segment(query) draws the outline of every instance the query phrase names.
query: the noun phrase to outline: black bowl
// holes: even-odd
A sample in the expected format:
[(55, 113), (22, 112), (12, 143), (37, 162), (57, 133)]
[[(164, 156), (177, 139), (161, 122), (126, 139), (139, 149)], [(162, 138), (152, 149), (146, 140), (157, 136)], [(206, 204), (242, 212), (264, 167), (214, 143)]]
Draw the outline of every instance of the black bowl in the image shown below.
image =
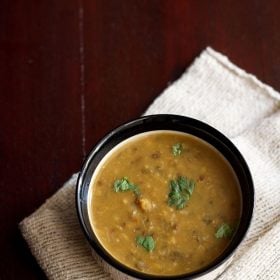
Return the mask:
[[(191, 118), (175, 115), (155, 115), (145, 116), (122, 125), (105, 136), (91, 151), (88, 155), (84, 163), (77, 182), (76, 197), (76, 204), (79, 220), (82, 228), (91, 246), (103, 260), (118, 270), (130, 276), (140, 279), (191, 279), (202, 276), (213, 271), (230, 258), (243, 239), (249, 227), (252, 216), (254, 204), (254, 190), (252, 178), (248, 167), (244, 159), (241, 154), (231, 141), (218, 131), (212, 127), (200, 121)], [(222, 153), (231, 165), (237, 176), (241, 187), (242, 199), (242, 212), (240, 222), (235, 234), (229, 245), (222, 254), (209, 265), (191, 273), (175, 276), (155, 276), (139, 272), (124, 265), (110, 255), (106, 251), (99, 242), (90, 224), (87, 205), (88, 199), (88, 192), (91, 179), (95, 169), (104, 156), (115, 146), (126, 139), (137, 134), (155, 130), (170, 130), (184, 132), (199, 137), (213, 146)]]

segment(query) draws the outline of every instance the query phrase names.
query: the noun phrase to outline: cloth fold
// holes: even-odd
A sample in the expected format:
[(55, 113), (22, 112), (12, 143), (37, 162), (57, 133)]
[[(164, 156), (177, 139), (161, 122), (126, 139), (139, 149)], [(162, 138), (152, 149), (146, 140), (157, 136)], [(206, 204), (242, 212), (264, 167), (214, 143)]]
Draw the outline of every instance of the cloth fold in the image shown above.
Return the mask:
[[(206, 48), (202, 53), (178, 80), (168, 87), (151, 105), (144, 114), (172, 113), (189, 116), (204, 121), (215, 127), (232, 139), (247, 161), (251, 170), (255, 184), (256, 198), (255, 209), (251, 227), (245, 239), (234, 255), (232, 264), (220, 275), (218, 279), (280, 279), (280, 191), (279, 187), (280, 177), (280, 94), (251, 75), (234, 65), (224, 56), (210, 48)], [(20, 229), (32, 252), (49, 279), (105, 279), (116, 278), (114, 274), (108, 275), (92, 256), (90, 249), (79, 226), (75, 209), (75, 183), (78, 176), (74, 175), (60, 190), (35, 212), (20, 223)]]

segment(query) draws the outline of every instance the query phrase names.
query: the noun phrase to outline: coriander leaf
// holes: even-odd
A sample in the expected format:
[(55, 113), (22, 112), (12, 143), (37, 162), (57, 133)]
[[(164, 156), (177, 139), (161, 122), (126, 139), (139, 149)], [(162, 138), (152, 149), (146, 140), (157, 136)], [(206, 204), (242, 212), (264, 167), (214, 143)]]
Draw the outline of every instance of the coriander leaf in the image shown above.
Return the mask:
[(230, 238), (232, 235), (234, 231), (233, 228), (231, 228), (228, 224), (224, 223), (222, 224), (221, 224), (217, 231), (216, 230), (215, 236), (217, 239), (226, 238)]
[(181, 176), (176, 180), (171, 180), (170, 185), (170, 191), (168, 197), (168, 205), (176, 207), (179, 211), (179, 209), (183, 209), (185, 207), (193, 192), (195, 187), (195, 182), (192, 180), (182, 176)]
[(180, 176), (177, 181), (178, 181), (178, 183), (181, 188), (185, 188), (188, 184), (188, 181), (185, 177), (181, 176)]
[(136, 243), (144, 248), (149, 252), (153, 251), (155, 247), (155, 242), (152, 236), (137, 236), (136, 239)]
[(174, 156), (178, 156), (181, 155), (181, 154), (183, 150), (183, 145), (181, 143), (177, 143), (173, 145), (172, 148), (172, 152)]
[(115, 180), (114, 184), (114, 188), (115, 192), (119, 192), (122, 191), (122, 192), (126, 191), (130, 189), (130, 185), (128, 179), (129, 178), (124, 177), (121, 179)]
[(123, 192), (128, 191), (130, 190), (134, 192), (137, 196), (140, 195), (140, 191), (138, 186), (130, 182), (129, 181), (127, 177), (122, 177), (124, 178), (115, 180), (114, 185), (114, 191), (117, 192)]
[(136, 238), (136, 242), (138, 245), (142, 245), (145, 239), (145, 237), (143, 236), (137, 236)]

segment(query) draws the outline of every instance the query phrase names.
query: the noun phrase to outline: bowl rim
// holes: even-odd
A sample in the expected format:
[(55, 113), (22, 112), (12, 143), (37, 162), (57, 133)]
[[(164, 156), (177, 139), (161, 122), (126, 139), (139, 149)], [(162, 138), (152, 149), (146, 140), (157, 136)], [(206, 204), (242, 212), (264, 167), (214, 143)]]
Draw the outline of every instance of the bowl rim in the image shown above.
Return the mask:
[[(250, 170), (243, 156), (234, 144), (223, 134), (215, 128), (204, 122), (190, 117), (180, 115), (168, 114), (154, 114), (140, 117), (129, 121), (120, 125), (112, 130), (97, 142), (87, 155), (83, 163), (77, 179), (75, 199), (76, 209), (79, 223), (85, 236), (92, 248), (106, 263), (125, 274), (138, 279), (164, 279), (168, 280), (183, 279), (192, 279), (200, 277), (213, 271), (227, 261), (231, 257), (246, 235), (250, 226), (252, 219), (255, 200), (254, 185)], [(244, 223), (242, 232), (239, 232), (238, 239), (236, 236), (236, 232), (229, 244), (220, 256), (219, 256), (209, 264), (195, 271), (178, 275), (155, 275), (142, 272), (129, 267), (117, 260), (111, 255), (106, 250), (98, 241), (96, 236), (92, 236), (88, 232), (87, 227), (83, 218), (80, 195), (81, 191), (84, 186), (84, 181), (87, 174), (86, 173), (94, 157), (99, 152), (101, 147), (109, 141), (111, 137), (123, 131), (128, 128), (145, 125), (145, 121), (152, 122), (160, 121), (160, 119), (173, 120), (180, 122), (185, 122), (191, 126), (196, 125), (203, 128), (206, 132), (215, 137), (231, 151), (234, 156), (238, 159), (239, 163), (243, 170), (250, 190), (249, 200), (245, 202), (249, 202), (249, 212), (247, 212), (247, 217)], [(138, 132), (131, 136), (122, 139), (117, 145), (127, 139), (141, 133)], [(160, 130), (165, 130), (163, 129), (154, 129), (145, 131), (146, 132)], [(166, 129), (180, 132), (182, 131), (174, 129)], [(244, 204), (243, 192), (242, 194), (242, 204)], [(241, 222), (238, 226), (238, 231), (241, 226)], [(227, 160), (232, 167), (231, 162), (227, 159)], [(113, 147), (106, 152), (107, 154)], [(220, 150), (219, 152), (225, 156)], [(232, 242), (236, 238), (235, 243)], [(93, 234), (95, 235), (93, 229), (92, 230)], [(244, 214), (242, 209), (242, 215)], [(203, 140), (207, 142), (204, 138)], [(210, 142), (209, 144), (213, 146)], [(94, 170), (91, 176), (92, 177)]]

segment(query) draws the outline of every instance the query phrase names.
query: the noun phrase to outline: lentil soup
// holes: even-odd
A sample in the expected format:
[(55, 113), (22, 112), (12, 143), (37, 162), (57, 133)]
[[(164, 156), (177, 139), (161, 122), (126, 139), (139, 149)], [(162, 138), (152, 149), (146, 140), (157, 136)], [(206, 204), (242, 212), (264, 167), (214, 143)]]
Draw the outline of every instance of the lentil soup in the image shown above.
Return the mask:
[(124, 141), (111, 150), (102, 160), (96, 169), (91, 180), (88, 201), (88, 209), (91, 225), (100, 243), (113, 257), (125, 265), (141, 272), (156, 275), (178, 275), (194, 271), (208, 265), (220, 255), (229, 244), (236, 228), (241, 214), (241, 198), (238, 180), (232, 168), (222, 154), (209, 144), (194, 136), (184, 133), (172, 131), (155, 131), (139, 134)]

